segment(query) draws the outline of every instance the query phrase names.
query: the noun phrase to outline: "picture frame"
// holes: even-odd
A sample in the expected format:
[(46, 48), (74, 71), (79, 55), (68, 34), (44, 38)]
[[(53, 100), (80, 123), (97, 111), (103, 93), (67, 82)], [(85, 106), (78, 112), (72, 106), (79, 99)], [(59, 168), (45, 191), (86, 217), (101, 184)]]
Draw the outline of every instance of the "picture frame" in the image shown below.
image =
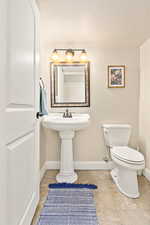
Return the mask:
[(125, 65), (109, 65), (108, 68), (108, 88), (125, 88)]

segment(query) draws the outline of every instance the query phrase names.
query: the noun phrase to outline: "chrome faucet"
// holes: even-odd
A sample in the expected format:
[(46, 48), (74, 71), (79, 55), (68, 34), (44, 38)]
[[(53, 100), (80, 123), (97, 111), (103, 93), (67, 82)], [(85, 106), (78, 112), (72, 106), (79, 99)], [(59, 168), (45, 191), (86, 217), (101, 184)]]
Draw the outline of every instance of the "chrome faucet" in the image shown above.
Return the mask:
[(68, 111), (70, 110), (67, 109), (66, 110), (63, 114), (63, 118), (72, 118), (72, 113)]

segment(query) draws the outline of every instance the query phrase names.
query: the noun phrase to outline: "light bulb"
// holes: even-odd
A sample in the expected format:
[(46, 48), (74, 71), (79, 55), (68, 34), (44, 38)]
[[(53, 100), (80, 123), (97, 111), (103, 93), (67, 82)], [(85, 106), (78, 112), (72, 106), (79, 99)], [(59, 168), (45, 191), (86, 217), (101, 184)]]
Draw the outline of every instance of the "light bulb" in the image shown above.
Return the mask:
[(66, 57), (67, 61), (72, 61), (73, 57), (71, 54), (67, 54)]
[(87, 54), (85, 50), (82, 50), (80, 57), (80, 60), (83, 61), (87, 61)]
[(72, 61), (74, 56), (74, 51), (72, 49), (68, 49), (65, 54), (66, 54), (66, 57), (67, 61)]
[(59, 59), (59, 55), (57, 51), (58, 50), (54, 50), (52, 54), (52, 58), (55, 62), (56, 61)]

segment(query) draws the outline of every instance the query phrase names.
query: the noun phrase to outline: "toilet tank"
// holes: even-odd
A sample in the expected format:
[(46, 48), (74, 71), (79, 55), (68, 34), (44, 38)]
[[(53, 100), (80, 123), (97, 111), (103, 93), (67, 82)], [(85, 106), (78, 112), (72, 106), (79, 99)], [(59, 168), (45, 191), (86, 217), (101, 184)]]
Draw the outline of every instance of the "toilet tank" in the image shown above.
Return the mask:
[(131, 126), (127, 124), (103, 124), (102, 126), (104, 134), (104, 138), (105, 140), (106, 146), (110, 147), (115, 146), (128, 146), (128, 144), (131, 132)]

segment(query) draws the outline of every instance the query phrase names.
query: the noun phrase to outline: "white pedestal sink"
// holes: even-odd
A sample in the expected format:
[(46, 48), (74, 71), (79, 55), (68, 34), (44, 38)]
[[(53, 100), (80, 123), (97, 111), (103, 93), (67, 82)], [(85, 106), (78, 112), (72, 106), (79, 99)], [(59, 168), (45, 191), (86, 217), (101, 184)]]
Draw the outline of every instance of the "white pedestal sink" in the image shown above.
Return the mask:
[(72, 183), (76, 181), (77, 179), (77, 175), (74, 170), (73, 153), (73, 151), (72, 140), (75, 134), (75, 131), (80, 130), (85, 128), (89, 125), (90, 119), (89, 115), (87, 114), (73, 114), (72, 118), (63, 118), (63, 114), (59, 113), (55, 114), (52, 113), (47, 116), (44, 116), (42, 122), (43, 126), (49, 129), (52, 129), (58, 131), (61, 139), (61, 153), (60, 172), (56, 175), (56, 180), (61, 183), (63, 182), (68, 183)]

